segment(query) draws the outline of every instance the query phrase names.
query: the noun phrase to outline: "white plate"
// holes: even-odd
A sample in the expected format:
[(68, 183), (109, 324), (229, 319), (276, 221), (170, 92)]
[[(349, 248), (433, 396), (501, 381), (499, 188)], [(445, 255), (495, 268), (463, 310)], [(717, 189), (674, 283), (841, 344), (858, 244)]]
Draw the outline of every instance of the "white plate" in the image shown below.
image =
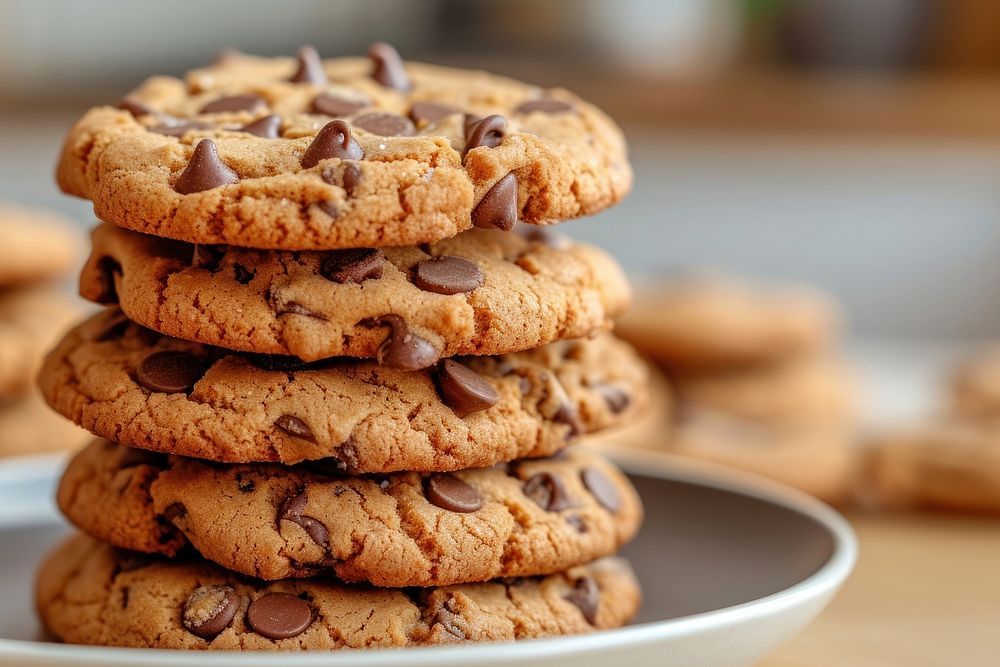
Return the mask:
[(634, 563), (644, 588), (645, 602), (637, 623), (627, 628), (582, 636), (511, 643), (403, 650), (353, 651), (318, 654), (241, 654), (237, 661), (232, 654), (98, 648), (61, 645), (46, 637), (36, 620), (31, 598), (34, 570), (43, 553), (67, 533), (50, 500), (61, 461), (53, 456), (0, 463), (0, 541), (3, 563), (0, 575), (0, 665), (88, 666), (123, 665), (194, 666), (259, 665), (360, 667), (395, 666), (459, 667), (570, 665), (574, 667), (661, 665), (720, 667), (750, 665), (805, 626), (824, 607), (851, 571), (856, 557), (856, 540), (847, 523), (831, 509), (797, 492), (763, 481), (696, 463), (667, 459), (661, 455), (639, 453), (615, 456), (633, 476), (647, 507), (647, 519), (641, 534), (624, 552)]

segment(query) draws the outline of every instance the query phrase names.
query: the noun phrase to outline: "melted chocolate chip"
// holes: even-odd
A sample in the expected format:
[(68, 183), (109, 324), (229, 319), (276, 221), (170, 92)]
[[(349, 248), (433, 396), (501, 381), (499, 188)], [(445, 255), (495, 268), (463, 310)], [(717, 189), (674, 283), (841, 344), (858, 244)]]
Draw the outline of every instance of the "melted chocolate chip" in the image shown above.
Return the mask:
[(488, 409), (497, 403), (500, 397), (496, 389), (479, 374), (460, 363), (447, 358), (440, 366), (437, 377), (443, 401), (460, 417)]
[(306, 630), (313, 621), (313, 611), (309, 603), (300, 598), (288, 593), (268, 593), (252, 602), (247, 611), (247, 621), (254, 631), (266, 638), (274, 640), (286, 639), (297, 636)]
[(412, 136), (415, 132), (414, 125), (409, 119), (396, 114), (384, 112), (373, 112), (355, 118), (353, 122), (354, 126), (380, 136)]
[(425, 485), (425, 492), (428, 500), (436, 506), (451, 512), (462, 513), (470, 513), (479, 510), (483, 505), (482, 497), (476, 489), (453, 474), (435, 474), (428, 478)]
[(183, 195), (195, 193), (239, 182), (239, 176), (220, 159), (214, 142), (209, 139), (203, 139), (197, 145), (188, 164), (178, 178), (174, 186), (175, 191)]
[(362, 248), (334, 251), (328, 253), (321, 266), (320, 271), (321, 275), (332, 282), (343, 284), (348, 283), (355, 283), (359, 284), (370, 279), (378, 279), (383, 276), (385, 257), (384, 252), (380, 249), (366, 249)]
[(292, 415), (285, 414), (278, 417), (274, 423), (278, 428), (292, 436), (304, 439), (312, 442), (316, 442), (315, 436), (307, 424), (300, 419)]
[(188, 121), (184, 122), (158, 125), (147, 128), (149, 131), (158, 134), (180, 138), (189, 132), (202, 130), (213, 129), (215, 126), (209, 123), (198, 121)]
[(376, 42), (368, 49), (368, 57), (373, 61), (373, 69), (372, 78), (384, 86), (400, 91), (407, 91), (412, 87), (399, 53), (389, 44), (382, 42)]
[(587, 489), (603, 507), (612, 512), (616, 512), (621, 508), (622, 500), (618, 490), (609, 478), (596, 468), (586, 467), (581, 471), (581, 478), (584, 485)]
[(153, 392), (170, 393), (180, 393), (190, 391), (196, 382), (204, 375), (206, 368), (203, 361), (191, 353), (180, 351), (162, 351), (152, 353), (143, 359), (136, 371), (136, 380), (147, 389)]
[(596, 582), (592, 578), (584, 576), (577, 580), (573, 588), (565, 597), (566, 600), (578, 607), (589, 624), (594, 625), (596, 621), (599, 607), (600, 597), (600, 591)]
[(321, 211), (334, 220), (339, 217), (339, 209), (336, 202), (331, 200), (318, 202), (317, 206)]
[(270, 114), (243, 126), (236, 131), (248, 133), (259, 137), (271, 139), (280, 137), (281, 117), (274, 114)]
[(202, 639), (211, 640), (229, 627), (243, 603), (243, 599), (232, 587), (223, 585), (201, 586), (194, 591), (185, 603), (182, 614), (182, 622), (185, 628)]
[(505, 135), (507, 121), (502, 115), (491, 115), (466, 126), (466, 144), (463, 156), (471, 150), (480, 147), (495, 148), (501, 144)]
[(342, 177), (342, 186), (345, 190), (345, 194), (349, 197), (353, 196), (355, 190), (362, 178), (362, 169), (357, 163), (351, 162), (344, 169)]
[(576, 108), (571, 103), (564, 101), (551, 98), (543, 98), (536, 100), (530, 100), (523, 103), (515, 109), (515, 113), (522, 113), (541, 112), (551, 114), (572, 111)]
[(472, 215), (472, 222), (476, 227), (485, 228), (496, 228), (505, 231), (511, 230), (517, 222), (518, 211), (517, 202), (517, 194), (518, 186), (516, 177), (513, 173), (509, 173), (497, 182), (483, 197), (474, 209)]
[(380, 364), (393, 368), (404, 370), (417, 370), (428, 367), (436, 363), (440, 355), (439, 351), (427, 340), (409, 331), (407, 324), (400, 316), (391, 314), (381, 316), (377, 321), (381, 324), (388, 324), (391, 329), (390, 334), (380, 346), (377, 352), (377, 358)]
[(266, 106), (266, 101), (258, 95), (252, 94), (240, 94), (220, 98), (205, 105), (200, 109), (200, 113), (214, 113), (248, 111), (256, 111)]
[(524, 484), (523, 491), (526, 496), (548, 511), (559, 511), (574, 506), (561, 478), (551, 473), (538, 473), (533, 476)]
[(461, 112), (457, 108), (447, 105), (431, 102), (424, 101), (420, 102), (415, 102), (411, 107), (408, 115), (416, 126), (420, 126), (438, 123), (449, 116)]
[(478, 265), (466, 259), (454, 256), (439, 256), (420, 262), (415, 269), (413, 281), (416, 286), (423, 290), (446, 295), (450, 295), (470, 292), (481, 286), (484, 278), (483, 274)]
[(328, 547), (328, 530), (323, 523), (312, 517), (303, 514), (307, 503), (307, 496), (305, 491), (286, 500), (283, 504), (278, 515), (279, 522), (283, 520), (291, 521), (302, 527), (314, 542), (325, 549)]
[(334, 95), (327, 93), (321, 93), (314, 98), (311, 104), (311, 110), (316, 113), (337, 117), (346, 116), (353, 114), (370, 105), (366, 102), (363, 102)]
[(142, 116), (150, 115), (154, 114), (153, 110), (144, 104), (133, 99), (126, 97), (120, 100), (117, 105), (117, 108), (128, 111), (133, 117), (138, 118)]
[(256, 274), (255, 272), (240, 264), (234, 262), (233, 266), (234, 276), (235, 280), (242, 285), (247, 285), (253, 280)]
[(593, 387), (604, 399), (610, 410), (615, 414), (619, 414), (625, 410), (631, 403), (631, 398), (628, 392), (617, 386), (603, 383), (598, 384)]
[(361, 160), (364, 156), (363, 151), (357, 141), (353, 138), (350, 125), (342, 120), (334, 120), (324, 126), (316, 136), (304, 154), (301, 160), (302, 167), (311, 168), (323, 160), (331, 158), (338, 158), (344, 160)]
[(290, 81), (296, 83), (307, 83), (319, 86), (327, 84), (327, 77), (322, 62), (317, 51), (312, 46), (304, 45), (299, 50), (298, 55), (297, 68), (294, 74), (290, 77)]

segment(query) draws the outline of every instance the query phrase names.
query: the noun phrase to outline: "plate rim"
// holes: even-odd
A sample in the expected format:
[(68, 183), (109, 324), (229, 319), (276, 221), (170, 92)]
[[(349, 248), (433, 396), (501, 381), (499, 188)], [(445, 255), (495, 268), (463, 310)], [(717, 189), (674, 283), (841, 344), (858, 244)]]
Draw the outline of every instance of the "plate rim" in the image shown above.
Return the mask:
[[(771, 615), (834, 593), (848, 577), (857, 561), (858, 547), (856, 535), (847, 520), (829, 506), (803, 492), (762, 477), (717, 464), (652, 450), (598, 447), (600, 451), (629, 473), (696, 484), (761, 500), (803, 515), (821, 525), (832, 536), (834, 547), (830, 558), (814, 572), (790, 587), (750, 601), (697, 614), (639, 624), (589, 634), (511, 642), (485, 643), (472, 646), (422, 647), (407, 648), (404, 659), (397, 650), (371, 651), (346, 649), (340, 652), (282, 654), (282, 661), (305, 666), (337, 664), (339, 656), (355, 662), (362, 654), (366, 665), (377, 667), (404, 664), (415, 666), (440, 667), (496, 658), (530, 660), (633, 647), (718, 629), (760, 616)], [(76, 660), (77, 664), (128, 665), (177, 665), (178, 650), (70, 645), (38, 641), (0, 638), (0, 658)], [(0, 485), (28, 474), (36, 478), (55, 475), (67, 458), (64, 453), (16, 457), (0, 462)], [(267, 652), (220, 651), (199, 653), (198, 664), (225, 666), (238, 653), (241, 665), (249, 667), (274, 663), (275, 654)], [(25, 526), (24, 516), (11, 522), (0, 516), (0, 529)], [(38, 522), (47, 520), (39, 514)]]

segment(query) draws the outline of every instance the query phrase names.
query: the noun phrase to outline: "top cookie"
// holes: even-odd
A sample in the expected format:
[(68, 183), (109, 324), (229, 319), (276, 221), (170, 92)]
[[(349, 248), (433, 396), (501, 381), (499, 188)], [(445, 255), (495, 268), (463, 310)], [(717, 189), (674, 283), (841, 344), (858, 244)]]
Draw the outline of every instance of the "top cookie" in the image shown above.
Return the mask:
[(77, 244), (70, 223), (54, 213), (0, 204), (0, 288), (5, 288), (40, 282), (64, 275), (70, 270), (77, 257)]
[(473, 225), (509, 229), (518, 220), (539, 225), (595, 213), (620, 200), (630, 189), (632, 176), (621, 131), (603, 112), (566, 91), (544, 89), (482, 72), (403, 62), (390, 46), (374, 44), (367, 57), (320, 61), (314, 50), (305, 47), (297, 59), (228, 54), (210, 67), (189, 72), (185, 80), (156, 76), (128, 95), (118, 106), (93, 108), (70, 130), (58, 167), (58, 184), (68, 193), (91, 199), (98, 217), (127, 228), (190, 242), (292, 250), (411, 245), (448, 238)]
[(620, 335), (670, 371), (683, 373), (771, 363), (828, 348), (837, 333), (839, 316), (836, 306), (825, 294), (805, 288), (766, 287), (714, 276), (699, 275), (681, 279), (639, 292), (634, 307), (617, 323)]

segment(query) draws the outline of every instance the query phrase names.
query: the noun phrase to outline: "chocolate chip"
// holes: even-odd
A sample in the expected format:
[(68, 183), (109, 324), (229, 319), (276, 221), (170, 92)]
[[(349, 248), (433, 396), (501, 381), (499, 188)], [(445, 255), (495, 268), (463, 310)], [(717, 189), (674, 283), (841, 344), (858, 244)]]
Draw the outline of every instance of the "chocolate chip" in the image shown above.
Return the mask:
[(155, 112), (146, 105), (131, 98), (125, 97), (120, 100), (117, 105), (117, 108), (128, 111), (133, 117), (138, 118), (142, 116), (151, 115)]
[(425, 492), (428, 500), (436, 506), (449, 511), (459, 513), (470, 513), (479, 510), (483, 505), (482, 497), (476, 489), (453, 474), (436, 474), (429, 477), (425, 484)]
[(396, 114), (384, 112), (373, 112), (354, 118), (353, 125), (380, 136), (412, 136), (415, 132), (414, 124), (408, 119)]
[(111, 309), (118, 312), (107, 318), (100, 330), (94, 335), (93, 340), (97, 342), (106, 342), (120, 339), (131, 324), (131, 321), (122, 313), (116, 309)]
[(303, 155), (301, 163), (304, 168), (311, 168), (323, 160), (331, 158), (338, 158), (344, 160), (358, 160), (363, 158), (364, 154), (360, 146), (353, 137), (350, 125), (344, 121), (339, 119), (330, 122), (321, 129)]
[(123, 272), (122, 266), (118, 261), (111, 257), (102, 257), (97, 263), (98, 271), (96, 277), (98, 281), (98, 293), (91, 299), (100, 304), (114, 304), (120, 302), (116, 290), (115, 278), (116, 274), (120, 276)]
[(622, 500), (618, 490), (609, 478), (596, 468), (586, 467), (581, 471), (581, 478), (584, 485), (600, 504), (611, 512), (616, 512), (621, 508)]
[(278, 593), (268, 593), (252, 602), (247, 611), (247, 622), (259, 634), (269, 639), (276, 640), (285, 639), (297, 636), (306, 630), (313, 621), (313, 611), (309, 603), (300, 598), (288, 593), (276, 592)]
[(570, 516), (566, 517), (566, 522), (579, 533), (587, 533), (587, 527), (582, 517), (575, 515)]
[(439, 122), (449, 116), (461, 112), (453, 106), (432, 102), (422, 101), (420, 102), (415, 102), (411, 107), (408, 115), (415, 125), (420, 126), (424, 124), (434, 124)]
[(203, 139), (197, 145), (188, 164), (178, 178), (174, 186), (174, 190), (183, 195), (204, 191), (225, 185), (239, 182), (239, 176), (220, 159), (214, 142), (209, 139)]
[(631, 402), (631, 398), (628, 392), (620, 387), (614, 385), (600, 383), (593, 387), (604, 399), (610, 410), (615, 414), (619, 414), (625, 410)]
[(536, 100), (530, 100), (523, 103), (515, 109), (515, 113), (522, 113), (541, 112), (551, 114), (572, 111), (576, 108), (570, 103), (565, 101), (549, 98), (543, 98)]
[(318, 202), (317, 206), (320, 210), (334, 220), (339, 217), (339, 210), (336, 202), (331, 200)]
[(566, 424), (570, 427), (567, 436), (573, 437), (583, 433), (583, 427), (576, 406), (557, 377), (545, 371), (544, 378), (547, 383), (546, 387), (547, 395), (544, 400), (553, 400), (556, 406), (545, 415), (554, 422)]
[(285, 414), (277, 418), (273, 424), (290, 435), (313, 442), (317, 442), (311, 428), (300, 419), (292, 415)]
[(539, 243), (558, 250), (567, 250), (574, 244), (568, 236), (550, 231), (534, 225), (522, 226), (522, 236), (527, 240), (533, 243)]
[(321, 60), (316, 49), (309, 45), (303, 45), (298, 52), (298, 57), (297, 68), (295, 72), (289, 80), (295, 83), (308, 83), (320, 86), (327, 84), (327, 77)]
[(481, 286), (484, 278), (481, 270), (478, 265), (466, 259), (454, 256), (438, 256), (421, 262), (416, 266), (413, 281), (416, 286), (423, 290), (440, 294), (449, 295), (470, 292)]
[(243, 599), (232, 587), (223, 585), (197, 587), (185, 603), (182, 615), (182, 622), (185, 628), (202, 639), (211, 640), (228, 628), (242, 604)]
[(488, 409), (497, 403), (500, 397), (495, 388), (480, 375), (462, 364), (447, 358), (440, 366), (437, 377), (443, 400), (459, 417)]
[(533, 476), (524, 484), (523, 491), (526, 496), (548, 511), (559, 511), (574, 506), (561, 478), (551, 473), (538, 473)]
[(180, 123), (162, 124), (147, 128), (150, 132), (179, 138), (191, 131), (205, 130), (215, 128), (215, 125), (209, 123), (198, 121), (189, 121)]
[(256, 487), (254, 479), (250, 478), (249, 479), (244, 477), (244, 473), (237, 473), (235, 477), (238, 490), (243, 493), (250, 493), (254, 492)]
[(409, 331), (407, 324), (399, 315), (389, 314), (378, 318), (378, 324), (388, 324), (391, 329), (390, 334), (380, 346), (377, 352), (377, 358), (380, 364), (392, 368), (404, 370), (417, 370), (428, 367), (436, 363), (440, 355), (439, 351), (427, 340)]
[(278, 138), (280, 133), (281, 122), (281, 117), (274, 114), (270, 114), (243, 126), (236, 131), (248, 133), (259, 137), (271, 139)]
[(501, 144), (505, 135), (507, 121), (502, 115), (491, 115), (466, 126), (466, 144), (462, 157), (471, 150), (480, 147), (494, 148)]
[(121, 446), (123, 452), (119, 459), (118, 464), (120, 469), (139, 466), (150, 466), (158, 468), (167, 468), (167, 456), (164, 454), (136, 448)]
[(352, 162), (347, 164), (343, 172), (342, 179), (342, 186), (345, 190), (345, 194), (349, 197), (353, 196), (355, 189), (360, 182), (362, 177), (362, 168), (356, 163)]
[(370, 279), (378, 279), (383, 276), (385, 257), (384, 252), (380, 249), (366, 249), (362, 248), (333, 251), (328, 253), (321, 266), (320, 271), (321, 275), (332, 282), (343, 284), (348, 283), (355, 283), (359, 284)]
[(234, 278), (237, 282), (243, 285), (249, 284), (255, 276), (255, 272), (238, 263), (233, 263)]
[(373, 69), (372, 78), (384, 86), (400, 91), (407, 91), (412, 87), (399, 53), (389, 44), (382, 42), (376, 42), (369, 48), (367, 56), (373, 61)]
[(283, 504), (278, 515), (279, 522), (283, 520), (291, 521), (302, 527), (314, 542), (325, 549), (328, 545), (328, 530), (323, 523), (312, 517), (303, 514), (307, 501), (307, 496), (305, 491), (286, 500)]
[(152, 392), (171, 393), (188, 392), (204, 374), (206, 369), (202, 360), (190, 353), (179, 351), (159, 351), (146, 356), (140, 364), (136, 372), (136, 378), (139, 383)]
[(213, 113), (247, 111), (256, 111), (266, 106), (266, 101), (258, 95), (252, 94), (240, 94), (238, 95), (228, 96), (217, 99), (205, 105), (200, 109), (200, 113)]
[(483, 197), (474, 209), (472, 215), (472, 222), (476, 227), (485, 228), (496, 228), (506, 231), (512, 230), (517, 221), (518, 212), (517, 203), (517, 180), (513, 173), (509, 173), (497, 182)]
[(600, 599), (600, 591), (596, 582), (590, 577), (584, 576), (577, 580), (573, 588), (565, 597), (565, 599), (579, 608), (587, 622), (593, 626), (596, 622)]
[(213, 273), (217, 271), (220, 263), (225, 254), (226, 250), (225, 246), (198, 244), (192, 245), (192, 253), (190, 265), (195, 268), (199, 268), (207, 270)]
[(321, 93), (314, 98), (311, 105), (311, 110), (316, 113), (337, 117), (350, 115), (370, 105), (367, 102), (363, 102), (338, 96), (327, 93)]

